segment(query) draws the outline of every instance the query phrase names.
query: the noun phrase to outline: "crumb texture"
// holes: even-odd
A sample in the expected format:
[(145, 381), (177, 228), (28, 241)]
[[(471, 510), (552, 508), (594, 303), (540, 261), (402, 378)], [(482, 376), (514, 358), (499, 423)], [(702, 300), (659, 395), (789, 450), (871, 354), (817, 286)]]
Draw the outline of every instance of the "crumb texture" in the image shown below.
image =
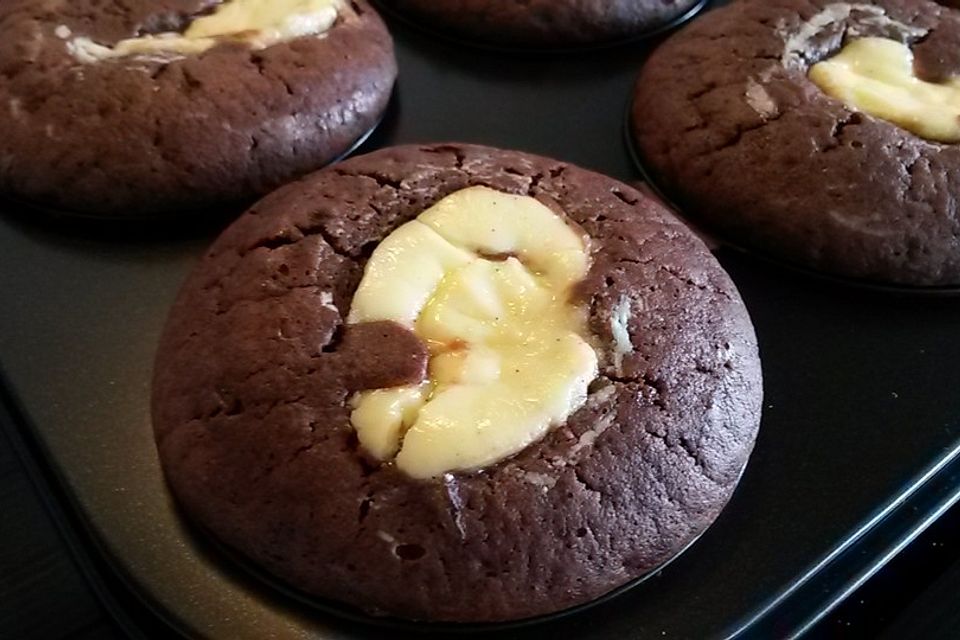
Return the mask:
[(346, 4), (333, 27), (321, 37), (307, 36), (256, 51), (241, 43), (226, 41), (198, 55), (135, 56), (85, 63), (70, 53), (70, 42), (79, 37), (108, 46), (126, 38), (180, 30), (219, 3), (208, 0), (125, 0), (114, 2), (48, 0), (5, 0), (0, 6), (0, 166), (0, 191), (49, 207), (91, 216), (126, 217), (177, 215), (248, 201), (333, 160), (376, 123), (387, 104), (396, 74), (392, 42), (381, 19), (363, 0)]
[(660, 27), (681, 16), (696, 5), (699, 0), (528, 0), (523, 2), (505, 0), (383, 0), (385, 5), (408, 14), (427, 25), (447, 30), (452, 29), (459, 35), (496, 44), (520, 46), (526, 45), (559, 47), (608, 41), (636, 36)]
[[(153, 402), (154, 431), (168, 481), (187, 513), (220, 539), (291, 584), (315, 596), (349, 603), (375, 615), (464, 622), (507, 620), (543, 614), (587, 602), (661, 565), (704, 531), (729, 499), (752, 449), (759, 422), (762, 391), (756, 339), (747, 313), (732, 283), (703, 245), (662, 207), (626, 185), (566, 164), (535, 156), (466, 144), (392, 147), (323, 170), (267, 196), (227, 229), (190, 277), (171, 312), (156, 359)], [(593, 264), (576, 294), (586, 306), (601, 368), (585, 405), (536, 444), (480, 473), (456, 473), (418, 482), (364, 455), (349, 421), (349, 398), (355, 391), (421, 374), (424, 356), (397, 325), (376, 327), (359, 337), (343, 326), (366, 260), (379, 240), (450, 193), (476, 184), (536, 198), (565, 215), (592, 237)]]
[(828, 0), (744, 0), (710, 12), (663, 44), (646, 63), (636, 85), (631, 124), (640, 153), (653, 176), (687, 213), (728, 241), (795, 264), (839, 276), (915, 286), (954, 286), (960, 284), (960, 222), (955, 194), (960, 190), (960, 147), (929, 142), (889, 122), (852, 110), (824, 93), (806, 77), (811, 65), (833, 55), (851, 38), (877, 36), (911, 44), (919, 77), (934, 82), (960, 74), (960, 13), (926, 0), (880, 0), (873, 2), (832, 2)]

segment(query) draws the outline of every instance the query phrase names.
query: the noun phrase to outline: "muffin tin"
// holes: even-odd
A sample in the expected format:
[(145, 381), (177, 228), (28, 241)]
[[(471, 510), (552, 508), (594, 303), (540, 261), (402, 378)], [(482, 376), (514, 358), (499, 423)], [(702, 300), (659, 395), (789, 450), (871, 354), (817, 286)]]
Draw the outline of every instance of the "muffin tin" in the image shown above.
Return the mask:
[[(746, 630), (767, 637), (784, 637), (802, 631), (960, 497), (960, 307), (950, 298), (891, 294), (815, 279), (723, 247), (716, 254), (737, 283), (753, 317), (761, 345), (765, 376), (765, 416), (756, 450), (733, 500), (714, 526), (681, 557), (640, 585), (575, 615), (488, 636), (518, 638), (576, 637), (589, 639), (730, 636)], [(223, 217), (203, 222), (180, 220), (169, 226), (67, 223), (11, 203), (1, 203), (0, 251), (6, 257), (0, 287), (6, 310), (0, 316), (0, 354), (5, 402), (15, 415), (14, 429), (36, 454), (36, 464), (55, 479), (61, 507), (82, 526), (70, 530), (78, 551), (110, 568), (111, 576), (91, 575), (110, 600), (109, 584), (121, 584), (167, 624), (190, 637), (382, 638), (383, 628), (320, 611), (243, 572), (182, 520), (163, 483), (152, 438), (148, 406), (152, 359), (160, 329), (182, 279), (225, 223)], [(630, 182), (640, 178), (622, 139), (624, 107), (640, 64), (656, 41), (550, 56), (484, 51), (461, 47), (391, 20), (402, 74), (390, 112), (365, 149), (397, 143), (454, 140), (526, 150), (562, 159)], [(414, 636), (411, 630), (394, 629), (393, 637)]]

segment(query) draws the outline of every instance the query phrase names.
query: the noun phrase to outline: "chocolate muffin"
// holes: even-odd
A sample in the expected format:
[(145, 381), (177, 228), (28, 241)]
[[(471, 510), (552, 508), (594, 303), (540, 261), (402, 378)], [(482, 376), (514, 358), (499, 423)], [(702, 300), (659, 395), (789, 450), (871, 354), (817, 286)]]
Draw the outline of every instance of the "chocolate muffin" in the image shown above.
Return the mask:
[[(928, 132), (937, 118), (925, 117), (917, 101), (929, 92), (956, 91), (947, 85), (960, 73), (960, 12), (926, 0), (883, 0), (853, 3), (824, 0), (743, 0), (709, 13), (662, 44), (645, 64), (635, 88), (631, 126), (641, 158), (657, 183), (691, 218), (729, 242), (802, 267), (837, 276), (898, 285), (951, 287), (960, 284), (960, 223), (954, 196), (960, 191), (960, 156), (955, 132)], [(856, 49), (881, 76), (895, 69), (903, 75), (901, 85), (882, 85), (876, 78), (853, 77), (849, 66), (837, 71), (836, 65)], [(948, 114), (943, 121), (956, 129), (958, 118)], [(897, 64), (870, 55), (878, 50)]]
[(91, 0), (9, 0), (0, 4), (0, 80), (0, 192), (47, 207), (94, 217), (148, 217), (178, 215), (249, 201), (340, 156), (377, 123), (388, 101), (397, 72), (391, 40), (380, 18), (364, 0), (130, 0), (119, 5)]
[(559, 48), (616, 41), (649, 33), (670, 23), (702, 4), (702, 0), (537, 0), (525, 2), (508, 0), (380, 0), (385, 7), (396, 10), (427, 26), (471, 40), (502, 46)]
[[(539, 616), (589, 602), (659, 567), (698, 537), (717, 516), (733, 492), (757, 437), (762, 391), (756, 339), (746, 310), (731, 280), (697, 238), (661, 206), (623, 183), (557, 161), (517, 152), (459, 144), (391, 147), (335, 165), (291, 183), (258, 203), (223, 233), (190, 276), (169, 315), (156, 358), (152, 408), (157, 447), (169, 485), (187, 514), (218, 539), (290, 585), (318, 598), (350, 604), (371, 615), (448, 622), (492, 622)], [(451, 263), (465, 252), (446, 241), (474, 248), (464, 272), (480, 266), (493, 280), (469, 277), (468, 305), (495, 308), (511, 268), (525, 284), (485, 328), (501, 325), (560, 270), (576, 275), (571, 286), (549, 300), (572, 311), (555, 342), (572, 338), (581, 392), (560, 391), (567, 413), (524, 441), (512, 407), (482, 407), (477, 419), (438, 449), (415, 433), (442, 396), (443, 385), (410, 428), (383, 451), (361, 426), (364, 399), (446, 376), (449, 363), (424, 325), (454, 321), (434, 304), (457, 295)], [(370, 311), (408, 285), (430, 271), (426, 249), (404, 233), (428, 233), (423, 222), (439, 224), (443, 235), (422, 236), (448, 256), (427, 308), (412, 324)], [(504, 354), (492, 376), (534, 387), (568, 362), (549, 354), (515, 369)], [(477, 376), (490, 375), (489, 359), (481, 361), (452, 409), (455, 418), (484, 391)], [(515, 440), (492, 457), (481, 458), (471, 442), (490, 433)], [(410, 260), (411, 274), (397, 285), (376, 277)], [(554, 317), (531, 306), (529, 331), (547, 330)], [(479, 223), (456, 239), (442, 216)], [(549, 265), (542, 273), (520, 273), (545, 255)], [(487, 214), (501, 216), (502, 228), (486, 227)], [(544, 216), (539, 224), (524, 227), (523, 216)], [(505, 240), (496, 251), (489, 238)]]

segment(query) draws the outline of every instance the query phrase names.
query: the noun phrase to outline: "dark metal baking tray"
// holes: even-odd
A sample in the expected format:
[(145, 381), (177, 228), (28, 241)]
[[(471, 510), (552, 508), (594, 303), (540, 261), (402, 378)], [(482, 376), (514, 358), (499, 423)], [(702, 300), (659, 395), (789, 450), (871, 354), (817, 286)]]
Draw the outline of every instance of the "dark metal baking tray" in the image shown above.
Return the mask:
[[(755, 454), (728, 509), (697, 544), (649, 581), (606, 603), (564, 619), (504, 634), (511, 638), (642, 638), (726, 636), (739, 633), (782, 638), (799, 633), (906, 543), (960, 495), (960, 305), (955, 299), (893, 295), (816, 280), (730, 250), (717, 255), (736, 280), (755, 321), (764, 361), (766, 395), (764, 420)], [(183, 278), (225, 222), (178, 222), (178, 226), (67, 224), (8, 203), (0, 217), (0, 358), (4, 391), (19, 435), (40, 453), (43, 470), (55, 477), (86, 552), (104, 562), (125, 587), (177, 630), (199, 637), (382, 638), (384, 630), (317, 612), (255, 580), (235, 567), (182, 522), (163, 484), (150, 431), (148, 403), (152, 355), (167, 311)], [(553, 156), (629, 181), (638, 177), (621, 137), (624, 107), (636, 73), (652, 43), (551, 56), (508, 54), (462, 48), (394, 23), (402, 76), (391, 111), (366, 148), (401, 142), (456, 140), (517, 148)]]

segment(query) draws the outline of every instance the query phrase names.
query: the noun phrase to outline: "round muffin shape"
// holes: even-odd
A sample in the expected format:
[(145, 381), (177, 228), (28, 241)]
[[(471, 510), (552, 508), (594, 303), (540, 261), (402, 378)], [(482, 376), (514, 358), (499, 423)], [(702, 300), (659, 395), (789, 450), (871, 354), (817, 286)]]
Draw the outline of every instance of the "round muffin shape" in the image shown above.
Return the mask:
[(665, 26), (702, 4), (703, 0), (534, 0), (525, 3), (512, 0), (379, 0), (384, 6), (399, 11), (424, 24), (475, 41), (509, 47), (539, 47), (558, 48), (615, 41), (646, 34)]
[[(227, 229), (188, 279), (171, 312), (156, 356), (152, 420), (168, 484), (188, 514), (223, 542), (287, 583), (313, 596), (353, 605), (372, 615), (436, 621), (487, 622), (529, 618), (586, 603), (662, 565), (702, 533), (729, 500), (751, 452), (758, 429), (762, 391), (757, 346), (750, 319), (732, 282), (699, 240), (662, 207), (625, 184), (563, 163), (522, 153), (458, 144), (389, 148), (340, 163), (273, 192)], [(475, 185), (538, 198), (589, 235), (593, 265), (575, 292), (586, 308), (600, 369), (583, 407), (515, 456), (478, 471), (450, 473), (418, 481), (365, 454), (350, 423), (350, 398), (359, 390), (405, 384), (424, 371), (425, 350), (413, 333), (394, 324), (344, 325), (368, 256), (384, 237), (450, 193)]]
[(0, 193), (69, 213), (98, 217), (163, 217), (248, 202), (281, 184), (320, 167), (343, 154), (377, 123), (387, 104), (397, 72), (391, 39), (381, 19), (364, 0), (344, 3), (333, 26), (321, 36), (304, 36), (261, 49), (228, 39), (201, 53), (182, 55), (138, 55), (91, 61), (77, 55), (75, 43), (89, 41), (108, 46), (139, 35), (181, 31), (193, 20), (220, 4), (206, 0), (136, 0), (124, 3), (124, 11), (114, 11), (111, 4), (84, 0), (62, 4), (39, 0), (11, 0), (0, 5), (0, 78)]
[(887, 121), (854, 110), (821, 91), (808, 77), (810, 66), (835, 54), (853, 38), (877, 36), (911, 44), (919, 78), (934, 82), (960, 74), (960, 12), (923, 0), (883, 0), (867, 3), (834, 2), (827, 0), (744, 0), (709, 13), (659, 47), (644, 66), (636, 85), (631, 125), (638, 151), (654, 181), (693, 219), (732, 243), (800, 266), (837, 276), (911, 286), (960, 286), (960, 222), (954, 197), (960, 190), (960, 147), (925, 140)]

